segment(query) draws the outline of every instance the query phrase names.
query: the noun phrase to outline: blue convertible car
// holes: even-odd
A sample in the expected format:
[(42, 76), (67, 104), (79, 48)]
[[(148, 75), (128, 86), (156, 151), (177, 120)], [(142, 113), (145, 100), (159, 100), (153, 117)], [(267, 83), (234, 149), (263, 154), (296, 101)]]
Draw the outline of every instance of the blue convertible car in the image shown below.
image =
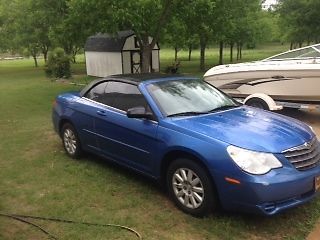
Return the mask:
[(320, 186), (320, 144), (311, 128), (299, 121), (273, 113), (241, 105), (217, 89), (205, 82), (194, 77), (138, 74), (139, 75), (119, 75), (93, 81), (80, 92), (65, 93), (57, 97), (53, 109), (53, 122), (55, 129), (62, 139), (65, 150), (70, 157), (78, 158), (83, 150), (101, 155), (120, 164), (147, 175), (164, 183), (170, 196), (178, 207), (189, 214), (200, 216), (208, 214), (220, 203), (225, 209), (243, 211), (271, 215), (306, 202), (316, 196)]

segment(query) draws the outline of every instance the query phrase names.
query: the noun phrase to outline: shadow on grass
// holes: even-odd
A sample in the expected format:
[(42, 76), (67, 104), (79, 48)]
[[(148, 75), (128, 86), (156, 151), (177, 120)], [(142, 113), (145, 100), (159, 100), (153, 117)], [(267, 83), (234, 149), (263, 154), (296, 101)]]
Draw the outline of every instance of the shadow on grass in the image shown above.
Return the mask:
[(103, 157), (95, 154), (86, 152), (81, 160), (82, 161), (89, 161), (105, 169), (112, 170), (115, 174), (125, 176), (126, 178), (136, 182), (137, 184), (146, 186), (151, 187), (155, 189), (160, 193), (165, 194), (164, 188), (161, 185), (158, 181), (139, 172), (128, 167), (122, 165), (108, 158)]
[[(176, 218), (188, 222), (188, 226), (195, 231), (200, 231), (210, 237), (213, 232), (222, 239), (243, 239), (248, 237), (255, 239), (304, 239), (308, 232), (310, 232), (320, 214), (320, 210), (315, 211), (314, 209), (319, 209), (320, 202), (318, 198), (302, 206), (288, 210), (277, 215), (268, 217), (264, 216), (249, 214), (239, 212), (229, 212), (220, 208), (214, 213), (205, 218), (196, 218), (183, 213), (172, 205), (169, 210)], [(133, 170), (101, 157), (88, 153), (81, 161), (88, 161), (105, 169), (111, 170), (114, 174), (123, 176), (146, 190), (151, 189), (153, 194), (158, 194), (165, 198), (167, 194), (164, 188), (155, 180), (139, 173)], [(165, 210), (169, 205), (164, 205), (160, 207)]]

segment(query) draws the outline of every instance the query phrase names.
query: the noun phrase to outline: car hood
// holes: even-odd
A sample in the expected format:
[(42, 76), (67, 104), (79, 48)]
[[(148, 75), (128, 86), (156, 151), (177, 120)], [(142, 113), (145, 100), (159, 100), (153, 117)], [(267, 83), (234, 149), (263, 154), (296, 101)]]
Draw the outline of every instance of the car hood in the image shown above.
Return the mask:
[(219, 140), (232, 145), (251, 150), (264, 152), (279, 153), (290, 148), (300, 145), (307, 141), (309, 141), (315, 136), (307, 125), (297, 120), (277, 114), (249, 107), (244, 106), (238, 108), (220, 112), (204, 115), (190, 117), (176, 118), (171, 118), (170, 122), (173, 127), (181, 129), (193, 135), (200, 135), (206, 138)]

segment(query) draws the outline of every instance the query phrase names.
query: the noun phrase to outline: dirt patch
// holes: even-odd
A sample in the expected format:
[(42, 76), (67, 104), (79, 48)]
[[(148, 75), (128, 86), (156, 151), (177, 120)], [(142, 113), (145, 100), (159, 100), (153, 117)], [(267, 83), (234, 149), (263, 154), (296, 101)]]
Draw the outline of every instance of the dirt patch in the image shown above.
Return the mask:
[(309, 235), (307, 238), (307, 240), (319, 240), (320, 236), (320, 220), (314, 229)]

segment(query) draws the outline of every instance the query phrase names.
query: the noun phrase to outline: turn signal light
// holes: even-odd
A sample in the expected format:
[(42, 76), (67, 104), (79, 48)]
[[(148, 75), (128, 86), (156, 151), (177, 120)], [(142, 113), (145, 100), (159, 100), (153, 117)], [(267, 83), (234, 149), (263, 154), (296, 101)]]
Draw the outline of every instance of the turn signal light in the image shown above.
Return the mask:
[(225, 180), (230, 183), (233, 184), (238, 184), (238, 185), (242, 183), (239, 181), (239, 180), (227, 177), (225, 177)]

